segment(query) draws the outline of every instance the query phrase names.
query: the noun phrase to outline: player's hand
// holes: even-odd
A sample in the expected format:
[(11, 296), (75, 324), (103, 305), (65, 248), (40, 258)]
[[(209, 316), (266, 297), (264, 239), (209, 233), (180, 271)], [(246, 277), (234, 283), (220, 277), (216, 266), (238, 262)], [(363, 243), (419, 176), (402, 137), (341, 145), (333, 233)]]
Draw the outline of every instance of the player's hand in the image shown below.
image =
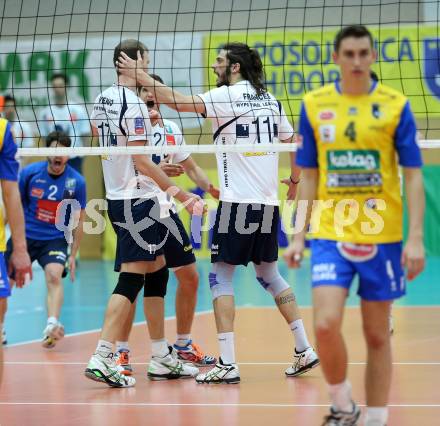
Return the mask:
[(14, 279), (16, 283), (17, 287), (21, 288), (32, 280), (32, 270), (31, 261), (28, 252), (24, 249), (13, 249), (10, 260), (9, 271), (9, 276), (14, 270)]
[(281, 182), (282, 183), (288, 186), (287, 195), (287, 200), (290, 201), (294, 201), (296, 197), (298, 184), (294, 184), (289, 177), (284, 179), (282, 179)]
[(218, 200), (220, 196), (220, 192), (218, 188), (213, 186), (211, 183), (208, 190), (208, 192), (213, 198)]
[(159, 162), (159, 166), (161, 169), (167, 176), (172, 177), (177, 177), (183, 174), (184, 173), (184, 169), (182, 165), (178, 164), (172, 164), (164, 162)]
[(138, 81), (139, 74), (146, 71), (144, 71), (144, 67), (143, 60), (141, 55), (139, 51), (137, 51), (137, 60), (131, 59), (125, 52), (121, 52), (119, 57), (116, 63), (117, 69), (121, 74), (134, 79)]
[(207, 206), (201, 197), (195, 194), (187, 192), (184, 192), (183, 197), (180, 197), (184, 200), (182, 202), (185, 208), (190, 214), (198, 216), (203, 216), (207, 211)]
[(286, 249), (283, 255), (284, 260), (289, 268), (299, 268), (301, 264), (301, 261), (303, 257), (303, 253), (305, 248), (305, 242), (303, 237), (296, 236), (289, 245)]
[(419, 239), (408, 239), (403, 251), (402, 256), (401, 262), (403, 267), (407, 268), (407, 279), (412, 280), (424, 270), (425, 266), (425, 251), (422, 239), (418, 238)]
[(164, 126), (163, 122), (162, 117), (159, 111), (156, 110), (151, 108), (152, 109), (148, 109), (149, 116), (150, 120), (152, 126), (156, 126), (154, 125), (159, 124), (160, 128)]
[(68, 260), (68, 264), (70, 279), (72, 283), (75, 281), (76, 275), (76, 261), (75, 256), (70, 255)]

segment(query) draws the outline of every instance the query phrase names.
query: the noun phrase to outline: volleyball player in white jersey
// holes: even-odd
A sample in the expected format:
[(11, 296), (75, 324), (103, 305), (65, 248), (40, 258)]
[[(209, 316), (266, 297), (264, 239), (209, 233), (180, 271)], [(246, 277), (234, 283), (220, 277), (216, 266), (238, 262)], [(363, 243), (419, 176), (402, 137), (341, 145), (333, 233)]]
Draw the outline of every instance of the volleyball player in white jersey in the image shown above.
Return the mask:
[[(232, 280), (236, 265), (253, 263), (258, 281), (273, 296), (280, 311), (290, 326), (295, 337), (294, 364), (285, 371), (287, 376), (297, 376), (319, 364), (316, 354), (309, 344), (292, 290), (279, 273), (276, 261), (278, 256), (277, 230), (279, 215), (277, 195), (278, 183), (278, 154), (268, 152), (258, 154), (223, 153), (217, 155), (218, 170), (220, 185), (220, 203), (218, 208), (211, 249), (212, 272), (209, 278), (212, 292), (220, 349), (220, 360), (212, 370), (196, 377), (198, 383), (238, 383), (240, 379), (239, 370), (235, 362), (233, 323), (235, 313)], [(214, 144), (234, 144), (291, 142), (293, 129), (287, 120), (281, 104), (272, 95), (265, 91), (263, 66), (257, 51), (241, 43), (228, 43), (220, 51), (212, 68), (217, 76), (217, 88), (201, 95), (186, 96), (153, 80), (139, 65), (124, 54), (118, 58), (118, 68), (123, 74), (135, 76), (142, 85), (154, 90), (157, 101), (180, 111), (201, 113), (213, 122)], [(288, 197), (294, 199), (300, 171), (294, 164), (292, 153), (292, 166)]]
[[(86, 377), (116, 387), (127, 387), (135, 385), (135, 379), (121, 374), (113, 358), (113, 345), (120, 334), (133, 304), (142, 288), (146, 298), (154, 297), (157, 303), (154, 310), (144, 309), (152, 342), (152, 358), (149, 364), (148, 377), (154, 380), (175, 378), (194, 377), (198, 371), (196, 367), (182, 363), (164, 337), (163, 304), (168, 278), (168, 271), (161, 246), (162, 227), (169, 225), (169, 217), (161, 216), (157, 196), (170, 189), (174, 189), (173, 194), (178, 200), (186, 204), (186, 208), (190, 213), (198, 209), (203, 209), (203, 203), (198, 196), (179, 190), (159, 167), (153, 163), (149, 155), (105, 156), (102, 161), (109, 217), (117, 236), (115, 271), (120, 272), (118, 282), (108, 305), (103, 327), (98, 345), (85, 370)], [(93, 126), (98, 134), (101, 146), (145, 146), (151, 139), (151, 126), (146, 105), (136, 96), (137, 80), (118, 73), (118, 83), (103, 91), (96, 99), (91, 119)], [(140, 51), (142, 67), (146, 70), (148, 63), (148, 49), (137, 40), (128, 39), (120, 42), (114, 49), (114, 64), (121, 51), (133, 57)], [(168, 229), (173, 232), (172, 226)]]
[[(181, 220), (178, 216), (176, 206), (170, 197), (161, 197), (162, 208), (169, 210), (170, 217), (175, 222), (181, 238), (180, 242), (171, 232), (167, 235), (163, 249), (167, 267), (173, 271), (178, 281), (175, 306), (176, 314), (177, 338), (173, 346), (181, 360), (192, 363), (198, 366), (207, 366), (216, 364), (216, 358), (203, 353), (199, 346), (191, 338), (191, 331), (197, 299), (197, 293), (199, 281), (199, 275), (195, 264), (196, 260), (190, 239)], [(173, 177), (186, 173), (195, 184), (203, 190), (218, 199), (219, 191), (212, 184), (202, 169), (198, 166), (189, 153), (177, 153), (170, 155), (153, 155), (152, 159), (168, 176)], [(173, 121), (161, 118), (159, 109), (160, 105), (155, 101), (154, 95), (142, 86), (139, 90), (139, 96), (145, 103), (150, 111), (154, 111), (157, 115), (156, 119), (151, 118), (153, 141), (155, 146), (175, 145), (179, 146), (186, 145), (182, 132), (177, 124)], [(123, 374), (131, 375), (133, 370), (130, 361), (130, 351), (128, 340), (134, 318), (136, 305), (133, 304), (123, 335), (116, 341), (117, 357), (117, 364), (121, 366)], [(156, 81), (164, 82), (158, 75), (150, 74)], [(151, 303), (155, 303), (152, 297)]]

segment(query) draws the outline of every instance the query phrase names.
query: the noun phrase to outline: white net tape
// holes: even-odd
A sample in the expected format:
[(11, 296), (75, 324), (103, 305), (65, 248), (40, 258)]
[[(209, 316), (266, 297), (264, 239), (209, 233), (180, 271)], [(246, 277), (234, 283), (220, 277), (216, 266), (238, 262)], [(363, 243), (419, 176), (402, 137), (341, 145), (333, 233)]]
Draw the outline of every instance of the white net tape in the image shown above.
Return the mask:
[[(23, 157), (30, 156), (78, 156), (125, 155), (148, 154), (173, 154), (178, 153), (201, 154), (210, 154), (228, 152), (244, 153), (245, 152), (292, 152), (296, 151), (297, 147), (295, 143), (281, 143), (279, 144), (264, 144), (220, 145), (191, 145), (177, 146), (173, 145), (159, 146), (138, 146), (116, 147), (66, 147), (44, 148), (19, 148), (19, 155)], [(419, 146), (423, 149), (429, 149), (440, 148), (440, 140), (419, 140)]]

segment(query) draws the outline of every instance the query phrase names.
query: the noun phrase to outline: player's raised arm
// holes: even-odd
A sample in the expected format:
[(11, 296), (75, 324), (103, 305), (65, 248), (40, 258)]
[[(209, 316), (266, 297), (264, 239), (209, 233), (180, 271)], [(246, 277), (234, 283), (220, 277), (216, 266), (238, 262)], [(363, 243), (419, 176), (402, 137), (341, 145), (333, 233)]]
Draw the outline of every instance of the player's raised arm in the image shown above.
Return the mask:
[(121, 74), (135, 78), (139, 84), (147, 88), (154, 93), (158, 103), (167, 105), (169, 107), (181, 112), (195, 112), (201, 114), (205, 114), (205, 104), (198, 96), (186, 95), (174, 90), (167, 86), (155, 80), (144, 71), (142, 67), (142, 58), (140, 52), (138, 52), (138, 60), (136, 61), (132, 59), (122, 51), (117, 62), (118, 70)]

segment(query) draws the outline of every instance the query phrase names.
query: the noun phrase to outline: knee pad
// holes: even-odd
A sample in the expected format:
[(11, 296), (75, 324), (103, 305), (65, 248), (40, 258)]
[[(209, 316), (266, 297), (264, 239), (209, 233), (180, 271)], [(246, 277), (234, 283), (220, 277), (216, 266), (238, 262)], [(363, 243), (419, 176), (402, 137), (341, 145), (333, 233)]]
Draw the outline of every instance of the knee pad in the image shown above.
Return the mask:
[(144, 297), (160, 297), (164, 298), (166, 294), (169, 275), (169, 271), (166, 266), (161, 269), (152, 273), (145, 274)]
[(291, 288), (285, 280), (280, 274), (275, 262), (272, 264), (268, 264), (254, 265), (257, 273), (257, 280), (263, 288), (271, 294), (275, 298), (284, 291)]
[(222, 279), (218, 275), (217, 273), (209, 273), (209, 283), (212, 295), (212, 301), (221, 296), (233, 296), (234, 294), (232, 283), (232, 280), (230, 281)]
[(117, 284), (112, 294), (118, 294), (126, 297), (133, 304), (135, 301), (139, 292), (144, 285), (144, 275), (135, 273), (125, 272), (121, 272), (119, 275), (119, 279)]

